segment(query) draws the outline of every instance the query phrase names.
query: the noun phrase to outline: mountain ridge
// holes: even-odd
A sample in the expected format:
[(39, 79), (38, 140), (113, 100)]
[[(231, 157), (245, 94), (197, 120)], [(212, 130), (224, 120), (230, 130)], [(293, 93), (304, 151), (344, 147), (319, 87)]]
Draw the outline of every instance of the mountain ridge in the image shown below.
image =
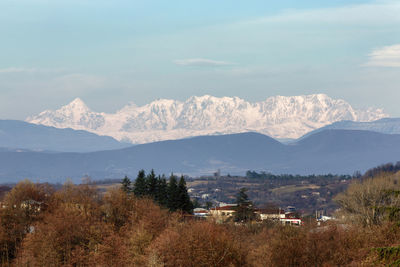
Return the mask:
[(177, 140), (162, 141), (113, 150), (84, 153), (46, 153), (26, 151), (19, 152), (0, 150), (0, 182), (11, 182), (25, 178), (37, 179), (41, 181), (62, 182), (69, 177), (78, 183), (83, 176), (90, 175), (93, 179), (120, 178), (127, 176), (134, 178), (140, 169), (150, 170), (154, 169), (159, 173), (166, 173), (186, 174), (192, 176), (211, 175), (219, 168), (223, 174), (242, 175), (248, 170), (263, 171), (279, 174), (352, 174), (356, 171), (364, 171), (372, 167), (386, 163), (400, 161), (400, 135), (390, 135), (367, 131), (339, 130), (326, 130), (289, 145), (283, 144), (270, 137), (257, 133), (244, 133), (214, 136), (203, 136)]
[(325, 130), (332, 129), (355, 130), (361, 130), (370, 131), (388, 134), (400, 134), (400, 118), (384, 118), (378, 120), (367, 122), (342, 121), (335, 122), (331, 124), (325, 126), (312, 131), (298, 139), (300, 139)]
[(27, 117), (27, 122), (62, 128), (70, 128), (80, 130), (84, 130), (98, 134), (111, 136), (118, 140), (128, 141), (139, 144), (165, 140), (171, 140), (203, 135), (226, 134), (254, 131), (276, 138), (297, 138), (311, 131), (337, 121), (345, 120), (364, 121), (371, 121), (389, 116), (381, 109), (373, 109), (359, 110), (352, 108), (350, 104), (340, 99), (333, 99), (324, 94), (316, 94), (312, 95), (292, 96), (278, 96), (270, 97), (263, 101), (251, 103), (238, 97), (216, 97), (208, 95), (200, 96), (193, 96), (184, 101), (180, 101), (168, 99), (159, 99), (140, 107), (131, 103), (113, 113), (96, 112), (89, 109), (79, 97), (56, 111), (46, 110), (35, 116)]
[(27, 122), (14, 120), (0, 120), (0, 147), (7, 149), (40, 151), (57, 152), (88, 152), (102, 150), (109, 150), (122, 148), (130, 145), (121, 143), (109, 136), (100, 136), (93, 133), (81, 130), (76, 130), (68, 128), (61, 129), (49, 126), (32, 124)]

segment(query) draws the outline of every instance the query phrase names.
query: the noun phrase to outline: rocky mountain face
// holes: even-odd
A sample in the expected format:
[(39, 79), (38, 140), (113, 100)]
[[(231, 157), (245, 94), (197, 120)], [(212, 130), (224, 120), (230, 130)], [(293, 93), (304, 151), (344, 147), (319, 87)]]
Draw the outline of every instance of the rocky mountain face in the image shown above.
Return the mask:
[(276, 138), (297, 138), (313, 130), (335, 122), (344, 120), (368, 122), (388, 117), (381, 109), (375, 109), (359, 110), (352, 108), (350, 104), (343, 100), (331, 98), (323, 94), (313, 94), (315, 95), (292, 96), (279, 96), (269, 97), (264, 101), (251, 103), (237, 97), (224, 97), (220, 98), (207, 95), (199, 97), (193, 96), (183, 102), (174, 100), (160, 99), (143, 106), (129, 104), (113, 114), (91, 111), (81, 99), (77, 98), (69, 104), (55, 111), (47, 110), (26, 119), (27, 122), (60, 128), (70, 128), (78, 130), (84, 130), (101, 135), (111, 136), (120, 141), (127, 141), (138, 144), (164, 140), (177, 139), (202, 135), (239, 133), (252, 131), (261, 133)]

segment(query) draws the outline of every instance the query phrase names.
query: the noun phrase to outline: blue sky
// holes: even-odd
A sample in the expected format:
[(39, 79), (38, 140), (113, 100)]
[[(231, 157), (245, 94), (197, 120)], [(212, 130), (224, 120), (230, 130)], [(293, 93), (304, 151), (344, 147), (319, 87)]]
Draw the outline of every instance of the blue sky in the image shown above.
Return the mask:
[(400, 94), (400, 1), (297, 1), (261, 1), (209, 0), (201, 1), (69, 0), (1, 0), (0, 5), (0, 119), (21, 119), (46, 109), (55, 109), (80, 96), (93, 110), (111, 112), (130, 102), (141, 105), (158, 98), (170, 98), (183, 100), (193, 95), (238, 96), (250, 101), (260, 101), (272, 95), (298, 95), (316, 93), (325, 93), (332, 97), (344, 99), (356, 107), (382, 107), (393, 116), (400, 116), (398, 101)]

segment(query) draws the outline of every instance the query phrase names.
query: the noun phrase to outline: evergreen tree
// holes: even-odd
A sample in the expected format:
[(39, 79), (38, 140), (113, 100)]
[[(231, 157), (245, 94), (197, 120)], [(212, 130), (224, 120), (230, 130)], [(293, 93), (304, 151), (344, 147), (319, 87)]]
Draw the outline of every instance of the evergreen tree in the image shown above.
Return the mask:
[(205, 207), (208, 211), (209, 210), (212, 208), (213, 204), (212, 202), (208, 201), (205, 203)]
[(156, 176), (154, 172), (154, 170), (150, 170), (152, 171), (147, 175), (146, 180), (147, 190), (147, 194), (153, 198), (154, 200), (156, 199), (157, 191), (157, 180)]
[(144, 170), (140, 170), (134, 184), (133, 192), (136, 197), (142, 197), (146, 195), (147, 195), (148, 191), (147, 190), (147, 185), (146, 181), (145, 172)]
[(194, 198), (193, 202), (192, 200), (193, 208), (201, 208), (201, 205), (197, 198)]
[(178, 186), (178, 198), (179, 200), (178, 204), (177, 209), (181, 210), (186, 213), (193, 213), (193, 204), (190, 199), (190, 197), (187, 191), (187, 189), (186, 182), (183, 176), (181, 176)]
[(157, 188), (155, 198), (155, 200), (159, 205), (164, 206), (168, 206), (168, 195), (167, 190), (168, 192), (168, 185), (165, 177), (164, 174), (161, 178), (160, 175), (157, 179)]
[(252, 202), (249, 199), (247, 194), (246, 193), (247, 189), (245, 188), (241, 188), (238, 194), (237, 193), (236, 204), (237, 204), (235, 213), (234, 214), (234, 221), (239, 222), (247, 222), (255, 219), (256, 218), (256, 214), (255, 214)]
[(167, 207), (172, 211), (176, 211), (179, 207), (179, 195), (178, 186), (177, 177), (172, 174), (171, 174), (168, 185), (167, 190), (167, 197), (168, 195), (167, 202)]
[(126, 193), (130, 193), (132, 189), (131, 188), (131, 183), (130, 179), (126, 176), (125, 176), (122, 181), (121, 184), (122, 184), (121, 189)]

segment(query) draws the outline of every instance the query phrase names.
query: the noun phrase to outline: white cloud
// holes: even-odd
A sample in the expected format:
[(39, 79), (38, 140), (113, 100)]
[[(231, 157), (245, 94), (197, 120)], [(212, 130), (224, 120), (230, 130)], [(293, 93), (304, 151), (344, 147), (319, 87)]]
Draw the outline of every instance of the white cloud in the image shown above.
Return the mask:
[(387, 46), (377, 49), (373, 51), (369, 54), (369, 61), (364, 65), (366, 66), (381, 67), (400, 67), (400, 44), (396, 44), (396, 45)]
[(211, 60), (212, 59), (196, 58), (192, 58), (188, 59), (176, 60), (173, 62), (178, 65), (185, 66), (204, 67), (208, 67), (223, 66), (232, 65), (234, 64), (230, 62)]

